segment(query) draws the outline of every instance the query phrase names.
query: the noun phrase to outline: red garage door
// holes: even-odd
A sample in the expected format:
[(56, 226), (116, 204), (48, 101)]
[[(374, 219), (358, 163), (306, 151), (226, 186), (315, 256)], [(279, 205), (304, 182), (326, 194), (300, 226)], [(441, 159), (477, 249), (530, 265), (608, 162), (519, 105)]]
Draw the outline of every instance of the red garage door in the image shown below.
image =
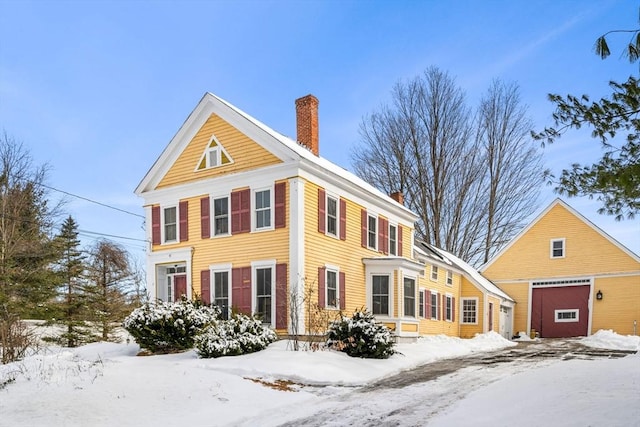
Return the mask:
[(588, 321), (589, 317), (588, 306), (590, 291), (590, 286), (580, 286), (540, 287), (533, 287), (532, 298), (531, 328), (539, 332), (540, 337), (547, 338), (586, 336), (588, 331)]

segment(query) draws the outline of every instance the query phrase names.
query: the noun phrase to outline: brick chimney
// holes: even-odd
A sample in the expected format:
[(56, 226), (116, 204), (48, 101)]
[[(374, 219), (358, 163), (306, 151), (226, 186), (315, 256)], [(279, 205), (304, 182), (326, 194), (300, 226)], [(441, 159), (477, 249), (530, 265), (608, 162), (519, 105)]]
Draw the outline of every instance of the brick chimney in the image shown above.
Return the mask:
[(319, 100), (314, 96), (310, 94), (295, 100), (296, 110), (297, 132), (297, 142), (309, 149), (315, 156), (319, 156), (319, 139), (318, 116), (318, 110)]
[(404, 199), (403, 194), (401, 191), (397, 191), (390, 194), (390, 197), (397, 202), (402, 205), (404, 205)]

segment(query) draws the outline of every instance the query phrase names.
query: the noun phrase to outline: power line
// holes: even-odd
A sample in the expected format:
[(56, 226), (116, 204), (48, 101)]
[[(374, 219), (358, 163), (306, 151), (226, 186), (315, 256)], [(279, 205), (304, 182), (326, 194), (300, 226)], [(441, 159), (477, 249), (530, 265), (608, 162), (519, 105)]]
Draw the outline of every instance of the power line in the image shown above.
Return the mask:
[(25, 177), (19, 177), (6, 171), (7, 175), (11, 175), (15, 179), (31, 182), (32, 183), (48, 189), (59, 192), (63, 194), (96, 204), (104, 207), (124, 213), (144, 219), (146, 219), (145, 216), (113, 206), (82, 196), (62, 190), (49, 186), (40, 182), (32, 181)]

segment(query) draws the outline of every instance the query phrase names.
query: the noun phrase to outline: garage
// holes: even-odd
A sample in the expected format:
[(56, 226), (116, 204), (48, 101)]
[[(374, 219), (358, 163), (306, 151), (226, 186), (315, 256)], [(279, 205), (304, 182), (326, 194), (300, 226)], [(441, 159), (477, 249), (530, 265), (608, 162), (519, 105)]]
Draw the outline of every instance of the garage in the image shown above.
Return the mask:
[(538, 332), (541, 338), (554, 338), (584, 336), (588, 335), (589, 315), (589, 301), (591, 290), (590, 280), (583, 279), (569, 280), (532, 283), (531, 328)]

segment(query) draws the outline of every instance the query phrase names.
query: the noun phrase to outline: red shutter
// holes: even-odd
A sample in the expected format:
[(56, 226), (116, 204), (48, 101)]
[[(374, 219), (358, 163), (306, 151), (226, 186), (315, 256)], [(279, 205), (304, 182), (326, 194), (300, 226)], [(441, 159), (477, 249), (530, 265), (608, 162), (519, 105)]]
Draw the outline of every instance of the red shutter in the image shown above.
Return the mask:
[(452, 297), (451, 309), (452, 315), (452, 321), (456, 322), (455, 321), (455, 297)]
[(210, 202), (209, 197), (204, 197), (200, 199), (201, 209), (201, 238), (205, 239), (210, 237), (210, 223), (211, 225), (210, 216)]
[(367, 229), (368, 231), (367, 222), (368, 216), (366, 210), (362, 209), (361, 212), (361, 243), (362, 247), (367, 247)]
[(250, 231), (250, 189), (238, 191), (231, 193), (231, 210), (232, 234), (244, 233)]
[(346, 240), (346, 202), (345, 200), (341, 198), (340, 201), (340, 240)]
[(401, 258), (403, 255), (403, 230), (402, 226), (398, 225), (397, 233), (398, 233), (397, 241), (398, 247), (397, 253)]
[(325, 233), (326, 229), (326, 193), (324, 189), (320, 188), (318, 190), (318, 231), (321, 233)]
[(161, 244), (161, 242), (160, 207), (158, 206), (154, 206), (151, 208), (152, 216), (151, 214), (152, 220), (152, 244), (157, 245)]
[(275, 228), (284, 228), (286, 225), (286, 182), (275, 183), (274, 197), (275, 199)]
[(210, 281), (210, 270), (201, 270), (201, 298), (204, 304), (211, 304)]
[(339, 305), (341, 310), (344, 310), (346, 305), (346, 284), (345, 273), (343, 272), (339, 272), (339, 293), (340, 303)]
[(426, 305), (425, 312), (425, 318), (430, 319), (431, 319), (431, 292), (427, 290), (426, 292), (426, 296), (425, 307)]
[(251, 267), (245, 267), (241, 268), (232, 268), (232, 304), (238, 311), (244, 314), (251, 315)]
[(324, 308), (326, 306), (325, 301), (325, 281), (326, 277), (325, 273), (326, 269), (325, 267), (319, 267), (318, 270), (318, 304), (320, 308)]
[(276, 329), (286, 329), (287, 325), (287, 264), (284, 263), (276, 265), (276, 283), (275, 287), (276, 307)]
[(180, 201), (179, 204), (179, 228), (180, 240), (181, 242), (188, 241), (188, 201)]

